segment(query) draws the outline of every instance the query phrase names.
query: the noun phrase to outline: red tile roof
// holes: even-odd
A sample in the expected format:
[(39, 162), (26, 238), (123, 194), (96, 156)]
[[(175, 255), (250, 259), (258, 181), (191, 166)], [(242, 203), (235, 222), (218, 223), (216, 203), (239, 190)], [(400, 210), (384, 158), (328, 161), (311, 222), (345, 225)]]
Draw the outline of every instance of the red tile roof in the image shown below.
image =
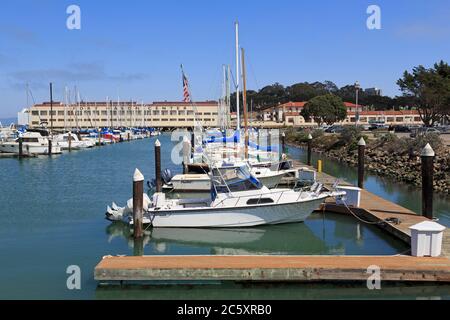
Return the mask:
[[(419, 115), (418, 111), (416, 110), (403, 110), (399, 111), (391, 110), (387, 110), (385, 111), (363, 111), (359, 112), (360, 117), (361, 116), (391, 116), (395, 115), (399, 116), (404, 115)], [(353, 112), (348, 112), (348, 115), (354, 115), (357, 113)]]

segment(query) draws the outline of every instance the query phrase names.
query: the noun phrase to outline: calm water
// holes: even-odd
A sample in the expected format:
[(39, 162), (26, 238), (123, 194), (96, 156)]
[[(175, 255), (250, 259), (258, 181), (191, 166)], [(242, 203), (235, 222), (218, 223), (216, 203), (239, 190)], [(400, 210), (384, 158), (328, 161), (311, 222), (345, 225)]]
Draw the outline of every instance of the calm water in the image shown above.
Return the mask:
[[(185, 287), (166, 285), (155, 287), (98, 287), (93, 278), (93, 269), (103, 255), (133, 254), (134, 242), (130, 240), (128, 227), (119, 223), (112, 224), (104, 219), (105, 206), (114, 201), (122, 206), (131, 196), (131, 178), (134, 170), (137, 166), (147, 178), (153, 177), (153, 142), (153, 138), (56, 156), (22, 160), (12, 159), (0, 159), (0, 202), (1, 206), (0, 217), (0, 298), (53, 299), (170, 298), (220, 298), (248, 299), (255, 298), (291, 299), (310, 298), (449, 298), (449, 286), (410, 285), (394, 286), (383, 285), (383, 289), (375, 292), (367, 290), (364, 283), (343, 286), (310, 284), (300, 285), (242, 285), (229, 283), (200, 285)], [(359, 255), (398, 254), (408, 249), (404, 244), (372, 227), (356, 223), (354, 218), (327, 213), (312, 215), (305, 223), (244, 229), (220, 230), (196, 229), (156, 229), (146, 234), (144, 253), (148, 255), (159, 254), (340, 254)], [(409, 188), (395, 186), (391, 182), (369, 177), (367, 188), (415, 210), (420, 203), (418, 198)], [(67, 290), (66, 285), (66, 268), (70, 265), (79, 265), (82, 273), (81, 290)], [(354, 180), (354, 170), (325, 161), (325, 171)], [(175, 172), (180, 171), (170, 160), (171, 143), (168, 136), (161, 136), (163, 151), (163, 166), (170, 168)], [(437, 208), (437, 214), (448, 223), (448, 199), (441, 199)], [(302, 156), (301, 151), (290, 149), (292, 156)]]

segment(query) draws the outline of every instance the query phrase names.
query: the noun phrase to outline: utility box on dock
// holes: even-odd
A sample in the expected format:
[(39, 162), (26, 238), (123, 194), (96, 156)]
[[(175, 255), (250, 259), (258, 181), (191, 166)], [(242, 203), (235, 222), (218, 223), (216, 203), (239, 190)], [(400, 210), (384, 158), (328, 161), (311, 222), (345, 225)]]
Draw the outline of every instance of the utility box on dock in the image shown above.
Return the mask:
[(411, 231), (411, 252), (412, 256), (420, 257), (425, 256), (438, 257), (441, 253), (443, 233), (445, 227), (435, 222), (429, 221), (425, 221), (409, 227)]
[(336, 204), (344, 205), (355, 207), (359, 207), (360, 205), (361, 189), (357, 187), (351, 186), (338, 186), (336, 191), (345, 191), (346, 195), (336, 198)]

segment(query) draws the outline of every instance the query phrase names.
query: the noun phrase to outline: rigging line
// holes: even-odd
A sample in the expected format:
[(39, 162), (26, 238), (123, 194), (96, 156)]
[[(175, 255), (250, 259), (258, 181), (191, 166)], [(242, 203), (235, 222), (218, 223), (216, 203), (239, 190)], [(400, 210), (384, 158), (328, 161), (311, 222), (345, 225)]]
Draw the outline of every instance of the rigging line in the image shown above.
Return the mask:
[(247, 61), (246, 61), (250, 68), (250, 70), (254, 79), (256, 86), (257, 91), (259, 91), (260, 87), (258, 81), (256, 77), (256, 73), (254, 71), (253, 67), (251, 63), (251, 59), (249, 57), (248, 53), (246, 53), (247, 57), (246, 58)]

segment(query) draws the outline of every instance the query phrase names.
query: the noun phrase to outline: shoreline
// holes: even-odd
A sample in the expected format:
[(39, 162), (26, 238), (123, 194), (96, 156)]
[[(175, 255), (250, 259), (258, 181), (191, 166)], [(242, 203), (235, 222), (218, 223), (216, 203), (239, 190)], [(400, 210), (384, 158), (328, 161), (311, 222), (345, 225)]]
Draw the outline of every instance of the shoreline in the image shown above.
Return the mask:
[[(412, 157), (393, 154), (380, 150), (375, 150), (368, 148), (366, 151), (366, 157), (365, 170), (369, 173), (379, 176), (383, 176), (388, 177), (395, 181), (401, 182), (419, 188), (421, 187), (421, 163), (420, 156), (414, 156)], [(357, 154), (353, 151), (350, 152), (343, 148), (336, 150), (326, 150), (319, 148), (313, 147), (312, 152), (323, 155), (328, 158), (347, 165), (356, 169), (358, 164)], [(444, 195), (449, 195), (450, 189), (450, 184), (444, 170), (442, 170), (441, 163), (447, 160), (440, 155), (436, 155), (434, 166), (435, 170), (434, 175), (434, 192)], [(306, 149), (305, 145), (290, 141), (286, 141), (286, 146), (294, 147), (302, 149)]]

